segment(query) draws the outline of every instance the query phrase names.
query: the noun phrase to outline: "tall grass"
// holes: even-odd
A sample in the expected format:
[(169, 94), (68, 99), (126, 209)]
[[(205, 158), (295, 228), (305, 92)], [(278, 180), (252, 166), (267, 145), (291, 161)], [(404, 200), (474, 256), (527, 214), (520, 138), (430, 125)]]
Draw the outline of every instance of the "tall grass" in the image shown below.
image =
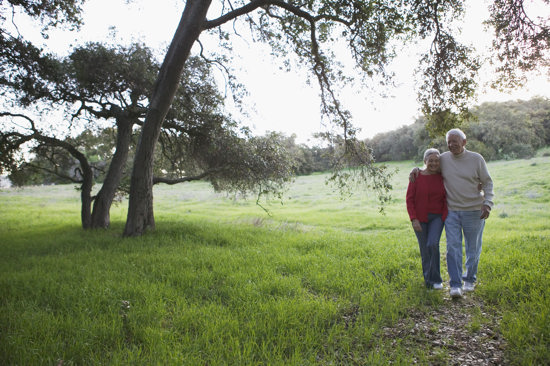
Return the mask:
[[(272, 365), (385, 364), (409, 364), (418, 359), (427, 364), (437, 363), (422, 346), (414, 349), (383, 337), (382, 330), (415, 313), (446, 306), (445, 294), (424, 289), (417, 244), (406, 214), (404, 196), (411, 162), (391, 163), (399, 172), (394, 179), (394, 200), (386, 209), (386, 215), (379, 215), (376, 199), (365, 191), (344, 202), (324, 181), (324, 174), (297, 178), (283, 202), (262, 202), (269, 216), (251, 200), (230, 198), (213, 193), (205, 183), (155, 187), (156, 230), (138, 238), (121, 238), (126, 212), (125, 202), (112, 209), (112, 229), (96, 231), (80, 230), (78, 192), (68, 186), (0, 190), (0, 364), (13, 365), (57, 364), (62, 359), (65, 365), (137, 364), (182, 365), (268, 364)], [(550, 364), (549, 340), (550, 236), (550, 157), (539, 157), (528, 160), (490, 163), (489, 167), (494, 179), (498, 203), (486, 225), (478, 286), (474, 295), (501, 318), (499, 329), (507, 341), (507, 359), (513, 364)]]

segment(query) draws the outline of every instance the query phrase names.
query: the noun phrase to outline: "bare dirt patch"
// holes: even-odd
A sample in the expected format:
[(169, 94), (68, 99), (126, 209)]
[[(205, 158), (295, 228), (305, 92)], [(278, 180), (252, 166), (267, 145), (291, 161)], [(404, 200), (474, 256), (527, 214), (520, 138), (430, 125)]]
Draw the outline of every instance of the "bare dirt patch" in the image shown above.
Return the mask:
[(466, 293), (462, 299), (450, 299), (447, 288), (442, 293), (444, 304), (431, 308), (426, 311), (418, 311), (411, 313), (392, 327), (384, 328), (382, 336), (387, 339), (392, 339), (392, 345), (396, 346), (399, 341), (401, 346), (411, 350), (420, 348), (424, 350), (425, 354), (422, 358), (413, 356), (418, 363), (424, 363), (427, 358), (430, 365), (507, 365), (508, 363), (505, 358), (505, 341), (497, 329), (501, 318), (487, 309), (481, 300), (471, 293)]

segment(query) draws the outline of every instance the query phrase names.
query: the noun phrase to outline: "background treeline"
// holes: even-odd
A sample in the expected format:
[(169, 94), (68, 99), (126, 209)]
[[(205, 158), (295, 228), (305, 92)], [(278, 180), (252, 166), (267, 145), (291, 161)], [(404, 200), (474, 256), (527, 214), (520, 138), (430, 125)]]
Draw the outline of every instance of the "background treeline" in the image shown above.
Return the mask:
[[(521, 158), (528, 158), (534, 156), (537, 150), (543, 147), (550, 146), (550, 100), (542, 97), (537, 97), (527, 101), (490, 102), (474, 107), (472, 111), (474, 118), (460, 127), (467, 135), (467, 149), (481, 153), (487, 161), (494, 160), (511, 160)], [(421, 116), (413, 124), (404, 126), (395, 130), (378, 134), (364, 142), (373, 150), (377, 162), (412, 160), (421, 161), (426, 147), (435, 147), (442, 151), (448, 151), (444, 136), (439, 136), (434, 139), (430, 137), (426, 128), (426, 120)], [(290, 137), (288, 146), (293, 146), (298, 164), (297, 173), (302, 174), (328, 170), (330, 164), (326, 150), (318, 147), (310, 147), (303, 145), (296, 146)]]
[[(525, 101), (520, 100), (498, 103), (484, 103), (474, 108), (472, 112), (475, 118), (461, 126), (468, 138), (468, 149), (482, 154), (487, 161), (496, 160), (526, 158), (533, 156), (539, 148), (550, 146), (550, 100), (540, 97)], [(444, 135), (432, 139), (425, 128), (426, 120), (421, 116), (414, 123), (389, 132), (378, 134), (365, 142), (373, 150), (376, 160), (380, 162), (410, 160), (421, 161), (424, 150), (430, 145), (443, 151), (447, 150)], [(293, 155), (295, 174), (304, 175), (330, 170), (331, 164), (329, 148), (295, 143), (296, 136), (286, 136), (272, 132), (267, 138), (276, 140), (278, 144), (283, 145)], [(106, 129), (96, 134), (90, 131), (84, 132), (71, 142), (80, 148), (96, 168), (95, 182), (102, 182), (104, 176), (102, 167), (108, 166), (114, 147), (114, 129)], [(33, 160), (8, 176), (14, 185), (54, 184), (67, 182), (62, 176), (54, 174), (43, 168), (49, 155), (45, 153), (39, 155)], [(59, 170), (72, 174), (78, 174), (78, 162), (68, 156), (64, 159), (56, 159), (55, 163)], [(170, 160), (159, 154), (154, 168), (161, 173), (172, 169)], [(138, 140), (135, 135), (134, 143)]]
[[(467, 149), (481, 153), (486, 160), (506, 160), (531, 157), (541, 148), (550, 145), (550, 100), (540, 97), (525, 101), (520, 100), (498, 103), (494, 102), (482, 104), (472, 109), (474, 119), (465, 123), (461, 128), (467, 135)], [(434, 139), (430, 138), (425, 128), (426, 120), (421, 117), (416, 120), (414, 124), (405, 126), (393, 131), (379, 134), (368, 140), (367, 144), (373, 149), (376, 160), (380, 162), (410, 160), (421, 161), (423, 153), (427, 147), (432, 146), (437, 148), (441, 151), (447, 151), (445, 137), (441, 136)]]
[[(472, 113), (474, 117), (471, 121), (466, 122), (461, 128), (467, 134), (467, 149), (481, 153), (487, 161), (494, 160), (509, 160), (532, 157), (542, 147), (550, 146), (550, 100), (542, 97), (537, 97), (527, 101), (520, 100), (514, 101), (484, 103), (473, 108)], [(412, 160), (421, 161), (424, 152), (427, 147), (435, 147), (442, 151), (448, 151), (445, 136), (439, 136), (434, 139), (429, 136), (424, 117), (419, 117), (413, 124), (403, 126), (395, 130), (375, 135), (372, 139), (365, 140), (366, 144), (372, 149), (377, 162)], [(287, 148), (291, 149), (297, 162), (297, 173), (301, 175), (328, 170), (331, 166), (327, 149), (295, 144), (293, 136), (287, 139)]]

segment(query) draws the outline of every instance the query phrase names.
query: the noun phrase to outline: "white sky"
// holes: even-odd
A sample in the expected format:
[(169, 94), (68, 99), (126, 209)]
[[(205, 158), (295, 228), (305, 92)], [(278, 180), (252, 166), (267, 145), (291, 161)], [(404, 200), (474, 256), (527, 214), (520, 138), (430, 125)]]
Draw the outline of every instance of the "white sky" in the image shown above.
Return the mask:
[[(279, 70), (275, 60), (271, 58), (266, 48), (257, 44), (238, 41), (235, 46), (241, 60), (237, 63), (239, 79), (248, 89), (250, 96), (247, 100), (253, 110), (248, 121), (243, 121), (257, 133), (262, 134), (269, 130), (283, 132), (288, 135), (296, 134), (298, 142), (307, 142), (313, 132), (321, 130), (318, 93), (318, 88), (314, 80), (307, 86), (303, 69), (288, 74)], [(184, 4), (182, 0), (134, 0), (130, 5), (124, 0), (88, 0), (83, 17), (85, 24), (80, 33), (55, 30), (44, 44), (55, 52), (63, 54), (72, 46), (89, 41), (116, 41), (122, 43), (141, 40), (151, 48), (161, 51), (168, 45), (178, 24)], [(361, 128), (360, 137), (371, 137), (378, 133), (392, 130), (412, 123), (419, 114), (412, 74), (416, 66), (414, 58), (405, 52), (394, 64), (399, 86), (391, 91), (391, 97), (384, 98), (366, 90), (356, 90), (345, 93), (342, 101), (353, 113), (355, 127)], [(547, 76), (541, 75), (533, 78), (526, 88), (507, 94), (489, 90), (481, 90), (478, 102), (528, 99), (536, 95), (550, 97), (550, 83)], [(482, 47), (486, 46), (490, 36), (484, 35), (481, 21), (486, 18), (486, 6), (483, 0), (470, 0), (467, 15), (468, 22), (464, 34), (465, 39)], [(32, 36), (23, 24), (23, 17), (19, 16), (15, 20), (24, 36), (39, 39), (36, 35)]]

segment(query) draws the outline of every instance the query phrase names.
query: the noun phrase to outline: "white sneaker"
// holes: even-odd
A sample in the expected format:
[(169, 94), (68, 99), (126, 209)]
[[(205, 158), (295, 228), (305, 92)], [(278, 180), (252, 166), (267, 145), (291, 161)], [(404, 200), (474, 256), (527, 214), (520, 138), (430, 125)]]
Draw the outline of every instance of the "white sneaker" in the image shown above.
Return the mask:
[(443, 288), (443, 287), (442, 283), (435, 283), (432, 285), (433, 289), (438, 290), (442, 290)]
[(450, 294), (451, 298), (461, 298), (462, 296), (462, 289), (459, 287), (452, 287), (450, 290)]
[(475, 287), (475, 284), (470, 282), (464, 281), (464, 283), (462, 289), (465, 292), (473, 292)]

